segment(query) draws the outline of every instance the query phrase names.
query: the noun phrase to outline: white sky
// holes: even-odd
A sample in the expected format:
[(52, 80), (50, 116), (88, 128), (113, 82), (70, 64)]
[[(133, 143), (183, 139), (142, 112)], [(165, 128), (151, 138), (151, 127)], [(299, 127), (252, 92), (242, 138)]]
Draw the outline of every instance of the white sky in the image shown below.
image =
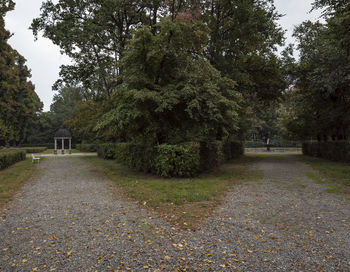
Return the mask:
[[(8, 13), (6, 17), (6, 28), (15, 35), (9, 41), (12, 47), (27, 59), (27, 65), (32, 72), (32, 77), (31, 81), (35, 84), (37, 93), (44, 104), (44, 111), (48, 111), (50, 107), (54, 93), (51, 88), (53, 84), (58, 78), (59, 69), (60, 65), (69, 63), (68, 57), (61, 55), (58, 47), (52, 44), (50, 40), (40, 37), (35, 43), (32, 32), (28, 29), (33, 19), (40, 15), (40, 8), (43, 0), (15, 0), (16, 4), (15, 10)], [(288, 31), (286, 35), (287, 39), (286, 44), (293, 42), (291, 35), (295, 26), (308, 19), (313, 20), (317, 20), (320, 15), (320, 12), (307, 13), (311, 10), (311, 4), (314, 0), (275, 0), (275, 4), (278, 12), (285, 15), (280, 21), (281, 26)]]

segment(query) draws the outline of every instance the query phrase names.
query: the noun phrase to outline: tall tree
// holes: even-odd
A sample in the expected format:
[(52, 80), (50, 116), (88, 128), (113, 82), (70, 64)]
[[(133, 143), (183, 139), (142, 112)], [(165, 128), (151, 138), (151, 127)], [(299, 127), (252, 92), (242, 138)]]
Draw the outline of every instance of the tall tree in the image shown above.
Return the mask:
[(278, 25), (277, 21), (281, 17), (276, 11), (272, 0), (265, 1), (245, 0), (238, 0), (234, 1), (226, 0), (213, 0), (209, 1), (203, 1), (202, 7), (203, 19), (208, 25), (210, 30), (210, 37), (208, 47), (208, 55), (211, 62), (223, 75), (235, 80), (238, 84), (240, 92), (251, 101), (254, 97), (259, 101), (270, 101), (280, 96), (285, 87), (281, 71), (281, 63), (277, 56), (276, 48), (283, 43), (283, 31)]
[(327, 140), (331, 138), (334, 140), (342, 140), (348, 138), (350, 131), (350, 61), (349, 49), (350, 47), (349, 30), (343, 24), (349, 18), (349, 5), (347, 1), (322, 1), (314, 2), (314, 7), (319, 7), (326, 8), (324, 14), (327, 22), (323, 24), (319, 22), (313, 23), (309, 21), (305, 22), (296, 28), (294, 34), (298, 41), (298, 48), (300, 52), (300, 58), (297, 68), (295, 89), (293, 93), (295, 108), (290, 111), (291, 118), (286, 122), (290, 129), (299, 135), (304, 132), (304, 136), (311, 136), (320, 140)]
[(31, 76), (29, 69), (25, 65), (26, 60), (15, 50), (7, 43), (11, 35), (5, 28), (5, 24), (4, 17), (6, 13), (14, 8), (14, 3), (10, 0), (7, 1), (2, 1), (0, 5), (0, 92), (0, 145), (7, 144), (16, 144), (25, 141), (31, 123), (35, 117), (36, 113), (42, 109), (42, 104), (34, 90), (34, 85), (28, 80)]
[(145, 26), (136, 31), (128, 46), (122, 61), (124, 67), (123, 84), (119, 86), (114, 96), (115, 100), (115, 108), (105, 115), (96, 128), (102, 130), (111, 126), (115, 128), (115, 132), (129, 140), (146, 141), (151, 144), (160, 143), (174, 143), (192, 140), (200, 140), (204, 141), (220, 139), (234, 133), (237, 126), (237, 113), (239, 96), (234, 89), (235, 83), (227, 78), (221, 77), (220, 73), (210, 65), (203, 54), (206, 35), (204, 26), (192, 24), (182, 20), (163, 19), (157, 26), (158, 30), (154, 35), (150, 28)]
[(134, 0), (130, 1), (118, 0), (86, 0), (82, 1), (74, 0), (59, 0), (56, 5), (51, 1), (47, 1), (43, 3), (41, 16), (33, 21), (31, 28), (37, 37), (38, 31), (43, 31), (44, 36), (50, 39), (61, 48), (62, 52), (72, 59), (73, 64), (63, 66), (60, 73), (61, 79), (56, 82), (56, 89), (61, 88), (63, 84), (75, 85), (82, 82), (84, 88), (92, 93), (95, 99), (100, 99), (105, 96), (109, 96), (118, 83), (120, 71), (119, 60), (122, 58), (127, 40), (130, 38), (131, 32), (134, 28), (144, 22), (151, 24), (157, 23), (158, 12), (161, 7), (160, 1), (146, 1)]

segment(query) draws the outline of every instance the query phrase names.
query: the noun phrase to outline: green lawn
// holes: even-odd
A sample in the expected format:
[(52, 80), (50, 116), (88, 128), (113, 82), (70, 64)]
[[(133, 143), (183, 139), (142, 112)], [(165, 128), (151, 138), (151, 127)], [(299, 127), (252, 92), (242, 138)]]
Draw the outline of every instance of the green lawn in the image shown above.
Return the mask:
[(314, 173), (307, 173), (307, 176), (311, 178), (314, 182), (328, 186), (328, 191), (330, 192), (342, 194), (350, 194), (350, 163), (344, 163), (334, 162), (318, 158), (311, 157), (307, 156), (301, 156), (300, 158), (307, 163), (313, 168), (319, 172), (319, 175)]
[(196, 178), (181, 178), (166, 179), (151, 175), (134, 171), (114, 161), (110, 161), (95, 157), (87, 157), (86, 160), (92, 163), (103, 173), (110, 179), (116, 183), (119, 188), (128, 196), (138, 201), (143, 205), (154, 208), (161, 213), (170, 221), (181, 227), (189, 228), (195, 226), (203, 218), (209, 215), (213, 208), (220, 203), (223, 195), (235, 185), (245, 181), (256, 180), (261, 178), (261, 174), (249, 168), (249, 164), (259, 158), (251, 157), (243, 157), (230, 163), (223, 165), (213, 172), (204, 174)]
[(0, 208), (4, 204), (11, 199), (18, 189), (29, 179), (33, 176), (36, 170), (36, 166), (32, 163), (30, 158), (25, 160), (17, 163), (13, 165), (6, 169), (0, 171)]

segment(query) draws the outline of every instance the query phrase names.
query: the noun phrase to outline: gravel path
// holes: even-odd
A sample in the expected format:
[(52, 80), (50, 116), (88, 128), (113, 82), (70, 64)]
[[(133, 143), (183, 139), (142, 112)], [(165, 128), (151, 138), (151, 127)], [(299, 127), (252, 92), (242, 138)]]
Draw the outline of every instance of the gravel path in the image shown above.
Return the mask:
[(170, 226), (160, 218), (129, 200), (122, 199), (112, 183), (98, 173), (90, 164), (79, 158), (47, 158), (39, 165), (43, 174), (25, 185), (15, 200), (11, 202), (3, 212), (0, 222), (0, 271), (112, 271), (116, 270), (133, 271), (350, 271), (350, 205), (341, 201), (339, 197), (325, 192), (325, 187), (315, 184), (304, 176), (305, 172), (312, 170), (291, 156), (278, 158), (274, 157), (268, 158), (252, 166), (261, 169), (266, 176), (263, 180), (236, 186), (233, 192), (228, 193), (222, 206), (196, 231), (180, 231)]

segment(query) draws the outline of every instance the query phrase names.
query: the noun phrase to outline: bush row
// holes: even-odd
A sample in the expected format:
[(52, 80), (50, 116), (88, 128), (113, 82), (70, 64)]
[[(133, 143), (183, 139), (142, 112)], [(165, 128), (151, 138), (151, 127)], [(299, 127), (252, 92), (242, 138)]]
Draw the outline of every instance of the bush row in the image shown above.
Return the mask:
[(196, 175), (200, 172), (206, 170), (216, 167), (224, 161), (230, 160), (238, 157), (243, 154), (243, 144), (233, 141), (224, 143), (217, 141), (210, 143), (193, 143), (178, 145), (172, 145), (164, 144), (153, 147), (135, 143), (100, 144), (97, 149), (99, 157), (106, 159), (115, 159), (119, 162), (133, 169), (140, 171), (153, 173), (165, 177), (192, 177)]
[(46, 147), (48, 149), (54, 149), (54, 142), (50, 143), (46, 143), (30, 144), (21, 144), (20, 147), (23, 148), (41, 147)]
[[(51, 143), (45, 143), (29, 144), (22, 144), (21, 143), (20, 148), (24, 148), (41, 147), (46, 147), (48, 149), (54, 149), (54, 141)], [(78, 145), (78, 144), (76, 145), (75, 143), (71, 143), (71, 145), (72, 149), (76, 148)], [(59, 144), (61, 143), (60, 141), (62, 140), (58, 140), (57, 143)], [(67, 143), (66, 141), (65, 146), (67, 149)]]
[(123, 164), (135, 170), (140, 171), (157, 174), (163, 177), (190, 177), (196, 175), (199, 169), (199, 157), (198, 153), (194, 147), (189, 145), (188, 146), (176, 145), (160, 145), (153, 147), (135, 143), (116, 143), (118, 144), (107, 143), (98, 145), (98, 156), (104, 159), (114, 159)]
[(11, 151), (5, 152), (1, 152), (0, 155), (0, 170), (4, 169), (14, 164), (15, 163), (26, 159), (26, 152), (23, 150), (13, 150)]
[(237, 158), (244, 154), (244, 148), (241, 142), (233, 141), (227, 141), (223, 142), (219, 141), (213, 142), (200, 142), (200, 165), (202, 170), (208, 170), (217, 167), (225, 161)]
[(77, 144), (76, 147), (79, 151), (86, 152), (96, 152), (98, 148), (98, 144), (93, 144), (95, 143), (91, 144), (81, 143), (82, 144)]
[[(270, 147), (279, 147), (283, 148), (290, 147), (300, 148), (301, 147), (301, 143), (297, 141), (288, 141), (278, 140), (274, 140), (269, 143)], [(266, 142), (260, 141), (245, 141), (244, 143), (244, 147), (247, 148), (266, 148), (267, 144)]]
[(333, 142), (315, 142), (303, 143), (302, 148), (303, 154), (306, 155), (323, 158), (326, 159), (336, 161), (341, 161), (350, 162), (350, 142), (344, 141), (335, 141)]
[(45, 151), (46, 149), (47, 151), (47, 147), (23, 147), (25, 148), (21, 148), (21, 149), (26, 151), (26, 153), (40, 153)]
[(192, 177), (198, 174), (200, 169), (200, 158), (198, 150), (194, 145), (170, 145), (164, 144), (156, 146), (156, 152), (154, 161), (154, 165), (155, 173), (163, 177)]

